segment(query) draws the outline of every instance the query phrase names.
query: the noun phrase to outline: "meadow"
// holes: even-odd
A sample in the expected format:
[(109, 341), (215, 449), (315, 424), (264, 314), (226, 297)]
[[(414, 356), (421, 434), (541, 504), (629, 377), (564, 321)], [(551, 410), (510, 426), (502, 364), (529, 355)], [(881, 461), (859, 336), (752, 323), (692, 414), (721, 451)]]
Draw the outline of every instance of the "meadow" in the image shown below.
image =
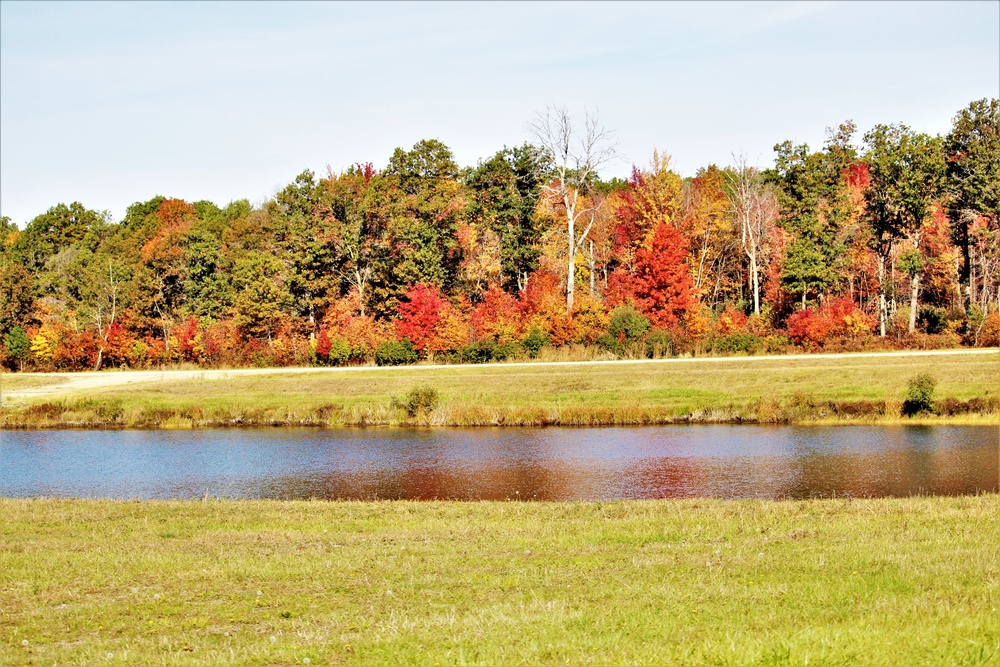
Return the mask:
[(575, 503), (247, 502), (214, 501), (146, 502), (33, 499), (0, 501), (0, 662), (4, 664), (253, 664), (731, 664), (1000, 665), (1000, 495), (971, 497), (769, 502), (696, 500)]
[[(607, 364), (541, 364), (328, 369), (311, 372), (207, 376), (177, 380), (165, 379), (141, 384), (58, 391), (40, 397), (8, 400), (0, 410), (0, 425), (7, 428), (54, 427), (111, 427), (166, 428), (285, 425), (356, 426), (413, 424), (441, 426), (666, 424), (673, 423), (997, 423), (1000, 414), (1000, 353), (886, 356), (835, 355), (770, 358), (741, 357), (630, 362)], [(909, 380), (924, 372), (936, 380), (933, 411), (911, 417), (901, 415)], [(38, 384), (45, 376), (6, 375), (3, 380), (7, 392), (17, 392), (21, 382)]]

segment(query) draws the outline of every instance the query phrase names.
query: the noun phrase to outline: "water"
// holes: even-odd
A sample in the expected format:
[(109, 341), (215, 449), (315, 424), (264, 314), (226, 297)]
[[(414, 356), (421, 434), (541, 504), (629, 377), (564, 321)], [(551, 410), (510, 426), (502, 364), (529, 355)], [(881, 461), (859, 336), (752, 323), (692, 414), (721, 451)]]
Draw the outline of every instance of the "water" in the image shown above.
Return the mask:
[(1000, 447), (997, 427), (941, 426), (862, 427), (673, 426), (632, 428), (400, 429), (313, 430), (297, 429), (170, 431), (0, 431), (0, 497), (48, 496), (159, 499), (171, 498), (478, 499), (572, 500), (703, 497), (768, 499), (841, 496), (865, 497), (969, 494), (1000, 491)]

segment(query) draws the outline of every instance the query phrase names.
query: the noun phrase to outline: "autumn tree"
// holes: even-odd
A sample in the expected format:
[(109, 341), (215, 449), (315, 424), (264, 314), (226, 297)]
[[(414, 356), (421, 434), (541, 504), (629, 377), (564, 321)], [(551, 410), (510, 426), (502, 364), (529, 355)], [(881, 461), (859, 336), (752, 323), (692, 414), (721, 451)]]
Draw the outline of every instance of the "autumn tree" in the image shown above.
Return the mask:
[(595, 219), (595, 202), (601, 200), (585, 198), (597, 176), (597, 170), (616, 158), (616, 147), (611, 135), (601, 124), (597, 115), (585, 112), (582, 126), (576, 125), (565, 106), (547, 108), (545, 112), (539, 112), (529, 126), (534, 137), (551, 162), (551, 172), (543, 190), (561, 202), (567, 249), (566, 312), (573, 312), (576, 263), (577, 254), (587, 239)]
[(690, 260), (694, 291), (712, 308), (724, 300), (735, 297), (735, 288), (742, 287), (742, 265), (739, 258), (741, 247), (739, 231), (733, 223), (727, 191), (726, 174), (715, 165), (710, 165), (685, 184), (682, 193), (682, 212), (677, 225), (685, 239), (691, 255)]
[(656, 327), (669, 327), (677, 325), (693, 305), (692, 282), (687, 261), (687, 251), (684, 239), (676, 228), (661, 221), (655, 227), (648, 246), (639, 249), (635, 254), (635, 269), (633, 274), (625, 278), (624, 292)]
[[(866, 151), (864, 158), (868, 165), (870, 182), (865, 194), (866, 216), (873, 232), (872, 241), (878, 256), (880, 292), (879, 309), (880, 335), (885, 336), (888, 316), (887, 290), (890, 277), (887, 273), (887, 266), (894, 247), (902, 239), (907, 239), (911, 250), (919, 252), (920, 231), (926, 217), (930, 214), (932, 204), (941, 194), (945, 169), (945, 162), (940, 140), (924, 134), (913, 133), (906, 125), (876, 125), (865, 137)], [(919, 271), (911, 262), (907, 265), (911, 272), (911, 312), (916, 311)]]

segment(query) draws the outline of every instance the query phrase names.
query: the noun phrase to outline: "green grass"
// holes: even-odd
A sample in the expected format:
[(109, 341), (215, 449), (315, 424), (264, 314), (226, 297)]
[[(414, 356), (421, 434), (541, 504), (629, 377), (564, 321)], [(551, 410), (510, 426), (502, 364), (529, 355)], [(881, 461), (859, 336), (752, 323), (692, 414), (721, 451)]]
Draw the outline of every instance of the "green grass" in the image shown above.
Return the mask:
[(638, 501), (591, 503), (128, 502), (0, 499), (0, 664), (36, 664), (305, 664), (459, 664), (1000, 665), (1000, 495), (974, 497), (770, 502)]
[[(1000, 402), (1000, 354), (950, 356), (787, 358), (772, 360), (732, 359), (683, 363), (640, 363), (617, 365), (426, 367), (399, 369), (354, 369), (346, 372), (230, 377), (226, 379), (168, 381), (77, 392), (58, 399), (33, 399), (0, 409), (0, 424), (8, 427), (95, 426), (171, 427), (286, 424), (351, 425), (418, 423), (434, 425), (580, 425), (691, 422), (898, 422), (908, 379), (927, 371), (937, 380), (936, 400), (943, 414), (921, 417), (922, 422), (997, 423)], [(410, 419), (392, 403), (419, 385), (431, 386), (440, 394), (436, 409)]]

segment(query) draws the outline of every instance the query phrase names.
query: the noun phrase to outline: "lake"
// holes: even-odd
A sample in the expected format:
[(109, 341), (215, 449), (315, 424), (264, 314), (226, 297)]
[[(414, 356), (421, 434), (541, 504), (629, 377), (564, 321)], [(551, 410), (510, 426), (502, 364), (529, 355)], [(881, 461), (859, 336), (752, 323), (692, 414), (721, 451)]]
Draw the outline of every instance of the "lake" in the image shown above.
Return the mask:
[(369, 429), (262, 429), (171, 431), (90, 431), (82, 430), (0, 431), (0, 496), (165, 499), (220, 498), (608, 500), (634, 498), (745, 498), (872, 497), (922, 495), (959, 495), (1000, 491), (1000, 429), (987, 426), (731, 426), (727, 425), (618, 428)]

